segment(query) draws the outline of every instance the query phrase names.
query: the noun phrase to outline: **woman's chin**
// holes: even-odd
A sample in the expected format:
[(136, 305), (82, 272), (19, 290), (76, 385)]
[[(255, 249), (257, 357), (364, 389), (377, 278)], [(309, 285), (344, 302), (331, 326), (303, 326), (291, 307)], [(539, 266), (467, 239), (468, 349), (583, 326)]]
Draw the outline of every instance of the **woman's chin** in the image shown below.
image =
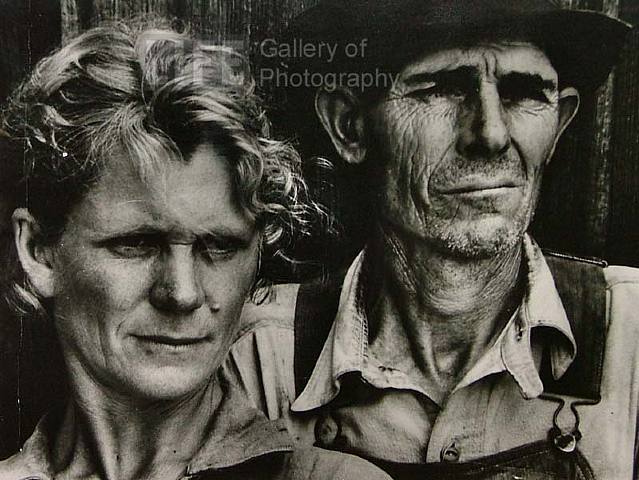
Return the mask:
[(161, 368), (148, 368), (134, 376), (129, 376), (119, 384), (125, 388), (124, 394), (145, 401), (167, 401), (178, 400), (192, 395), (206, 387), (210, 382), (213, 375), (212, 370), (202, 371), (193, 367), (189, 368), (172, 366), (166, 366)]

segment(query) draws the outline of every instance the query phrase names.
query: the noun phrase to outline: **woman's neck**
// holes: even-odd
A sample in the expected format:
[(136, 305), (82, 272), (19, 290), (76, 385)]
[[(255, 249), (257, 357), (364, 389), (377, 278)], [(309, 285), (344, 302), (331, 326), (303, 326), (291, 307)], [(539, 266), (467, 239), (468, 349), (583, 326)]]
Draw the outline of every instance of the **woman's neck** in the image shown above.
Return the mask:
[(137, 401), (111, 391), (80, 375), (75, 375), (72, 384), (73, 402), (68, 411), (54, 443), (53, 458), (57, 478), (75, 478), (93, 476), (106, 480), (151, 479), (179, 478), (204, 441), (209, 423), (222, 396), (218, 384), (210, 383), (188, 397), (177, 400), (152, 402), (141, 400)]

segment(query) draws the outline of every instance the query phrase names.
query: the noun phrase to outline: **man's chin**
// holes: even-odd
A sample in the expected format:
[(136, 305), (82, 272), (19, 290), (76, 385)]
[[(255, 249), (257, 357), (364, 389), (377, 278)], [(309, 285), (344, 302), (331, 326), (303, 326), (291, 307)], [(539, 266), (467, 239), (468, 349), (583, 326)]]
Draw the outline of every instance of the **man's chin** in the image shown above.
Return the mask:
[(485, 215), (477, 219), (445, 218), (430, 218), (425, 222), (418, 221), (414, 218), (407, 218), (399, 215), (395, 217), (386, 217), (384, 223), (401, 236), (418, 243), (424, 242), (433, 250), (445, 256), (453, 257), (463, 260), (470, 260), (489, 259), (511, 251), (516, 246), (520, 244), (529, 224), (529, 216), (521, 214), (517, 219), (503, 215)]
[(434, 249), (445, 255), (465, 260), (477, 260), (493, 258), (511, 251), (522, 241), (526, 229), (516, 228), (512, 226), (501, 226), (497, 228), (468, 229), (459, 231), (453, 230), (434, 232), (436, 235), (427, 235), (427, 241), (432, 245)]

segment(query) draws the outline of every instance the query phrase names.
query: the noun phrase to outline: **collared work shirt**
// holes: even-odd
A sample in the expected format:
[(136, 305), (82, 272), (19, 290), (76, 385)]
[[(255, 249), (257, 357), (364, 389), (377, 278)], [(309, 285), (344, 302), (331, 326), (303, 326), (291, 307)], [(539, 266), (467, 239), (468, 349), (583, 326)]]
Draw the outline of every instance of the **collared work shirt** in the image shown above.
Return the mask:
[[(541, 349), (549, 349), (553, 375), (558, 378), (565, 372), (575, 356), (575, 340), (550, 271), (539, 248), (528, 236), (524, 242), (524, 256), (528, 270), (526, 290), (521, 305), (489, 348), (445, 399), (437, 398), (389, 360), (375, 355), (368, 347), (366, 316), (356, 294), (361, 272), (361, 255), (351, 266), (344, 281), (336, 318), (306, 387), (296, 399), (293, 369), (293, 327), (298, 285), (279, 286), (274, 302), (259, 306), (247, 306), (243, 314), (247, 327), (232, 349), (226, 367), (226, 374), (239, 384), (270, 418), (283, 418), (294, 436), (301, 442), (344, 451), (371, 458), (405, 463), (466, 462), (547, 438), (558, 403), (540, 396), (543, 386), (538, 371)], [(639, 479), (637, 468), (639, 385), (639, 270), (626, 267), (608, 267), (604, 269), (607, 292), (607, 331), (600, 404), (578, 406), (582, 438), (578, 447), (592, 467), (597, 479)], [(575, 418), (567, 407), (559, 415), (559, 424), (568, 431), (575, 425)], [(546, 335), (530, 337), (541, 326)]]
[[(239, 389), (230, 386), (216, 389), (215, 394), (218, 407), (204, 443), (187, 467), (182, 479), (259, 480), (322, 480), (326, 479), (347, 480), (358, 478), (377, 480), (390, 480), (386, 474), (367, 462), (349, 455), (338, 454), (315, 448), (294, 447), (291, 437), (282, 421), (270, 421), (260, 412), (252, 407)], [(41, 420), (33, 434), (27, 441), (19, 453), (0, 463), (0, 480), (52, 480), (56, 478), (50, 456), (52, 417), (48, 415)]]

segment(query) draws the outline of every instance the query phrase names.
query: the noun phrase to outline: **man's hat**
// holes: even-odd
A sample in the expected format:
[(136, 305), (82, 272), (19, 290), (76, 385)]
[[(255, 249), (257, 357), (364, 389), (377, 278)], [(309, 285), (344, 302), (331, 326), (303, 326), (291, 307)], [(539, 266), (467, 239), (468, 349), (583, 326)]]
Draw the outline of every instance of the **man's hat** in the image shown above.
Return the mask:
[[(292, 21), (287, 32), (287, 41), (309, 42), (318, 45), (322, 42), (339, 45), (336, 55), (330, 61), (303, 53), (292, 59), (289, 65), (296, 70), (301, 68), (313, 71), (334, 71), (338, 69), (398, 69), (414, 55), (465, 39), (481, 38), (523, 38), (533, 42), (544, 50), (558, 72), (561, 83), (582, 88), (594, 88), (602, 84), (617, 61), (630, 25), (598, 12), (581, 10), (565, 10), (549, 0), (324, 0), (315, 6), (305, 11)], [(351, 43), (349, 55), (343, 51)]]

